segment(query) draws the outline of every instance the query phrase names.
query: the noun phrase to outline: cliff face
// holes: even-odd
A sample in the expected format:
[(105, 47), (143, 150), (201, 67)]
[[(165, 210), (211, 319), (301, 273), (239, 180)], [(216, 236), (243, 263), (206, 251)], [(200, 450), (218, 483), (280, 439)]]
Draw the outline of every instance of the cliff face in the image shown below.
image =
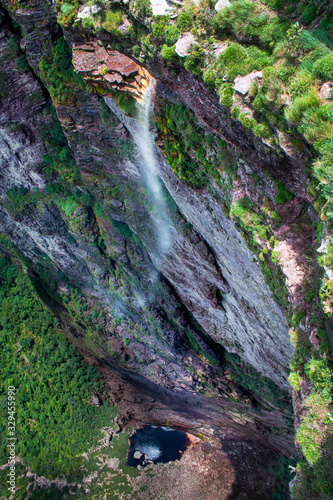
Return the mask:
[[(100, 365), (115, 400), (127, 419), (173, 425), (212, 436), (252, 439), (269, 444), (283, 453), (290, 454), (292, 449), (292, 432), (290, 427), (288, 369), (292, 354), (284, 306), (276, 303), (263, 275), (257, 256), (249, 250), (239, 231), (225, 213), (224, 206), (252, 190), (252, 199), (263, 200), (262, 189), (274, 199), (277, 187), (268, 177), (271, 171), (303, 200), (307, 200), (304, 162), (287, 157), (279, 158), (273, 150), (240, 127), (205, 88), (183, 69), (174, 77), (160, 60), (146, 69), (110, 48), (108, 55), (96, 41), (74, 31), (67, 33), (68, 40), (73, 43), (75, 67), (84, 80), (75, 80), (71, 69), (61, 67), (68, 56), (60, 51), (61, 32), (51, 3), (36, 1), (10, 12), (20, 28), (15, 30), (6, 12), (2, 13), (0, 54), (5, 64), (1, 73), (1, 209), (0, 229), (27, 259), (30, 275), (42, 297), (67, 327), (72, 339), (90, 361)], [(141, 97), (151, 73), (157, 80), (154, 114), (157, 120), (166, 103), (185, 104), (194, 112), (204, 140), (208, 132), (228, 143), (230, 156), (239, 164), (239, 175), (233, 190), (224, 186), (229, 177), (221, 170), (222, 184), (211, 179), (199, 189), (179, 179), (158, 149), (154, 152), (162, 183), (161, 190), (169, 241), (162, 251), (156, 228), (160, 222), (143, 169), (145, 160), (137, 138), (141, 125), (117, 105), (120, 90)], [(75, 300), (73, 288), (82, 290), (81, 309)], [(297, 217), (300, 201), (295, 199), (290, 205)], [(49, 105), (49, 91), (57, 114)], [(59, 70), (58, 82), (51, 81)], [(256, 184), (253, 174), (260, 177)]]

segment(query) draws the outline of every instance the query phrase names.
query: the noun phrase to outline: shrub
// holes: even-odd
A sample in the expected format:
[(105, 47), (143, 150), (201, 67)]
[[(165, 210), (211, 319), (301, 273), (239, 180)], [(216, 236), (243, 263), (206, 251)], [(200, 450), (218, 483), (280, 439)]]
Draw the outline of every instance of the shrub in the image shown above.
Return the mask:
[(94, 23), (92, 19), (89, 17), (85, 17), (87, 18), (82, 19), (82, 26), (84, 29), (91, 30), (94, 28)]
[(242, 29), (249, 23), (249, 19), (254, 15), (258, 13), (258, 9), (256, 5), (251, 1), (247, 0), (237, 0), (230, 6), (226, 7), (218, 12), (214, 17), (213, 23), (215, 28), (218, 33), (224, 33), (224, 32), (236, 34), (242, 32)]
[(317, 108), (320, 103), (320, 98), (318, 94), (314, 91), (310, 91), (304, 96), (296, 97), (293, 102), (291, 107), (285, 110), (285, 115), (288, 121), (292, 123), (299, 124), (304, 113), (304, 112), (310, 108)]
[(124, 15), (122, 11), (120, 10), (109, 10), (106, 15), (106, 20), (102, 25), (103, 28), (109, 32), (115, 34), (117, 33), (119, 27), (123, 22)]
[(194, 74), (197, 75), (201, 73), (202, 71), (202, 66), (204, 62), (205, 52), (203, 48), (198, 45), (195, 45), (191, 47), (190, 51), (186, 57), (185, 63), (184, 65), (186, 69), (190, 71)]
[(216, 77), (214, 72), (213, 69), (209, 68), (211, 69), (206, 70), (203, 75), (203, 79), (206, 84), (209, 88), (210, 90), (214, 90), (215, 88), (215, 81)]
[(290, 83), (289, 88), (289, 92), (292, 99), (296, 97), (303, 96), (309, 91), (314, 81), (313, 75), (310, 71), (305, 69), (306, 70), (300, 70), (295, 76)]
[(300, 18), (300, 21), (305, 24), (309, 24), (315, 19), (316, 15), (317, 9), (315, 5), (307, 5), (309, 6), (305, 7)]
[(59, 38), (55, 43), (52, 49), (52, 53), (46, 57), (40, 60), (39, 67), (42, 79), (45, 83), (53, 99), (64, 102), (64, 101), (75, 98), (75, 90), (79, 89), (84, 87), (83, 81), (80, 75), (75, 73), (72, 63), (72, 54), (68, 44), (64, 38)]
[(247, 55), (246, 51), (242, 46), (237, 43), (235, 43), (225, 49), (219, 56), (218, 59), (226, 64), (233, 62), (237, 63), (241, 61), (247, 57)]
[(317, 394), (313, 394), (307, 399), (306, 404), (308, 411), (303, 419), (301, 424), (298, 429), (297, 434), (297, 440), (301, 447), (304, 455), (310, 464), (314, 464), (321, 457), (321, 446), (324, 439), (325, 431), (325, 423), (324, 425), (329, 407), (326, 399), (318, 393)]
[(231, 107), (233, 104), (233, 96), (234, 92), (233, 85), (230, 83), (224, 83), (219, 90), (219, 94), (220, 100), (221, 105), (228, 107)]
[(324, 312), (329, 316), (333, 316), (333, 281), (329, 280), (326, 280), (322, 286), (319, 293), (320, 297), (323, 307)]
[(317, 108), (311, 108), (305, 111), (298, 129), (305, 137), (308, 141), (313, 143), (318, 144), (325, 139), (333, 134), (333, 125), (330, 119), (327, 115), (327, 106), (322, 106)]
[(26, 57), (25, 54), (21, 54), (17, 59), (16, 62), (16, 66), (19, 72), (24, 73), (29, 67), (29, 65)]
[(154, 22), (152, 26), (153, 28), (153, 33), (156, 38), (159, 37), (164, 37), (165, 30), (168, 25), (169, 25), (171, 20), (169, 15), (163, 15), (159, 16), (154, 16)]
[(273, 47), (276, 42), (285, 38), (287, 32), (290, 27), (290, 22), (288, 19), (280, 17), (273, 17), (270, 22), (261, 27), (258, 35), (260, 40), (264, 45), (269, 47)]
[(148, 17), (152, 15), (152, 9), (150, 4), (150, 0), (136, 0), (134, 6), (134, 12), (137, 17), (142, 18)]
[(60, 9), (62, 13), (66, 16), (72, 12), (74, 8), (74, 6), (72, 4), (68, 3), (64, 3), (61, 7)]
[(164, 59), (171, 60), (175, 58), (176, 56), (176, 49), (175, 45), (173, 45), (170, 47), (167, 45), (163, 45), (161, 51), (161, 55)]
[(178, 40), (180, 33), (180, 31), (175, 25), (169, 24), (170, 25), (165, 28), (164, 37), (167, 45), (171, 46)]
[(329, 80), (333, 79), (333, 53), (330, 53), (322, 57), (314, 63), (313, 68), (314, 73), (325, 80)]
[(296, 391), (300, 391), (301, 377), (298, 372), (291, 372), (288, 379), (290, 384)]
[(177, 19), (177, 26), (180, 30), (182, 32), (188, 31), (192, 29), (193, 23), (193, 16), (187, 11), (180, 13)]

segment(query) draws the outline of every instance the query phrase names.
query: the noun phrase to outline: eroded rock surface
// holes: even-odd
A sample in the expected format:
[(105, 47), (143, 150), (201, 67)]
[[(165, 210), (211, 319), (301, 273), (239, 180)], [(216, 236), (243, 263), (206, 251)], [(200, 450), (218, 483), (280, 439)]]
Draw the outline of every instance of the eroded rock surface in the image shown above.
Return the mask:
[(107, 93), (108, 90), (127, 92), (136, 97), (140, 97), (144, 88), (148, 85), (149, 75), (147, 71), (128, 57), (114, 50), (104, 48), (101, 43), (92, 41), (84, 43), (73, 43), (73, 63), (76, 70), (92, 87), (97, 87)]

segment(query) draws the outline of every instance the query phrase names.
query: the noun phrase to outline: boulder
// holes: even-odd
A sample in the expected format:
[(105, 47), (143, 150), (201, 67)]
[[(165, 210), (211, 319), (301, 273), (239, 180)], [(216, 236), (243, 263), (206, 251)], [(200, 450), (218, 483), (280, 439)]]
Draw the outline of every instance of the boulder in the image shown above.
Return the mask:
[(330, 82), (325, 82), (321, 87), (319, 93), (321, 98), (324, 99), (328, 99), (332, 98), (331, 94), (332, 90), (332, 83)]
[(227, 7), (231, 5), (231, 2), (228, 0), (218, 0), (218, 1), (215, 6), (216, 13), (217, 12), (218, 12), (226, 7)]
[(252, 81), (257, 78), (262, 78), (262, 71), (254, 71), (243, 77), (239, 75), (239, 76), (236, 77), (235, 82), (234, 88), (235, 90), (243, 95), (247, 94), (251, 85)]
[(87, 18), (92, 16), (90, 15), (97, 13), (100, 9), (101, 8), (96, 5), (91, 5), (93, 6), (84, 6), (82, 10), (77, 14), (77, 19), (82, 19)]
[(173, 9), (172, 8), (168, 3), (166, 0), (150, 0), (150, 4), (152, 9), (153, 15), (166, 15), (171, 13)]
[(186, 32), (180, 37), (176, 43), (176, 53), (181, 57), (183, 57), (187, 55), (191, 46), (197, 44), (197, 43), (193, 34), (189, 32)]

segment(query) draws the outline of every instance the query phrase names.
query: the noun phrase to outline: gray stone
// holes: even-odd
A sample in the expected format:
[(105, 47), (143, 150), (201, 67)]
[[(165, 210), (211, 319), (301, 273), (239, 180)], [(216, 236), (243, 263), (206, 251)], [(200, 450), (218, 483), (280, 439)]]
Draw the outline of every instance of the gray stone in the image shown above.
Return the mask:
[(247, 94), (251, 85), (252, 81), (257, 78), (262, 78), (262, 71), (254, 71), (243, 77), (239, 75), (239, 76), (236, 77), (235, 82), (234, 88), (235, 90), (243, 95)]
[(332, 89), (332, 83), (330, 82), (325, 82), (320, 89), (319, 93), (321, 98), (324, 99), (331, 99), (332, 97), (332, 93), (331, 95)]
[(169, 14), (173, 10), (171, 6), (168, 4), (166, 0), (150, 0), (150, 4), (153, 12), (153, 15), (164, 15)]
[(176, 53), (181, 57), (183, 57), (187, 55), (191, 46), (192, 45), (196, 45), (197, 43), (193, 34), (189, 32), (186, 32), (180, 37), (176, 43)]
[(101, 8), (96, 5), (92, 5), (94, 6), (86, 6), (78, 13), (77, 18), (78, 19), (82, 19), (90, 17), (94, 14), (98, 12), (100, 9)]
[(218, 0), (218, 1), (215, 6), (216, 13), (217, 12), (218, 12), (226, 7), (230, 6), (231, 4), (229, 0)]

